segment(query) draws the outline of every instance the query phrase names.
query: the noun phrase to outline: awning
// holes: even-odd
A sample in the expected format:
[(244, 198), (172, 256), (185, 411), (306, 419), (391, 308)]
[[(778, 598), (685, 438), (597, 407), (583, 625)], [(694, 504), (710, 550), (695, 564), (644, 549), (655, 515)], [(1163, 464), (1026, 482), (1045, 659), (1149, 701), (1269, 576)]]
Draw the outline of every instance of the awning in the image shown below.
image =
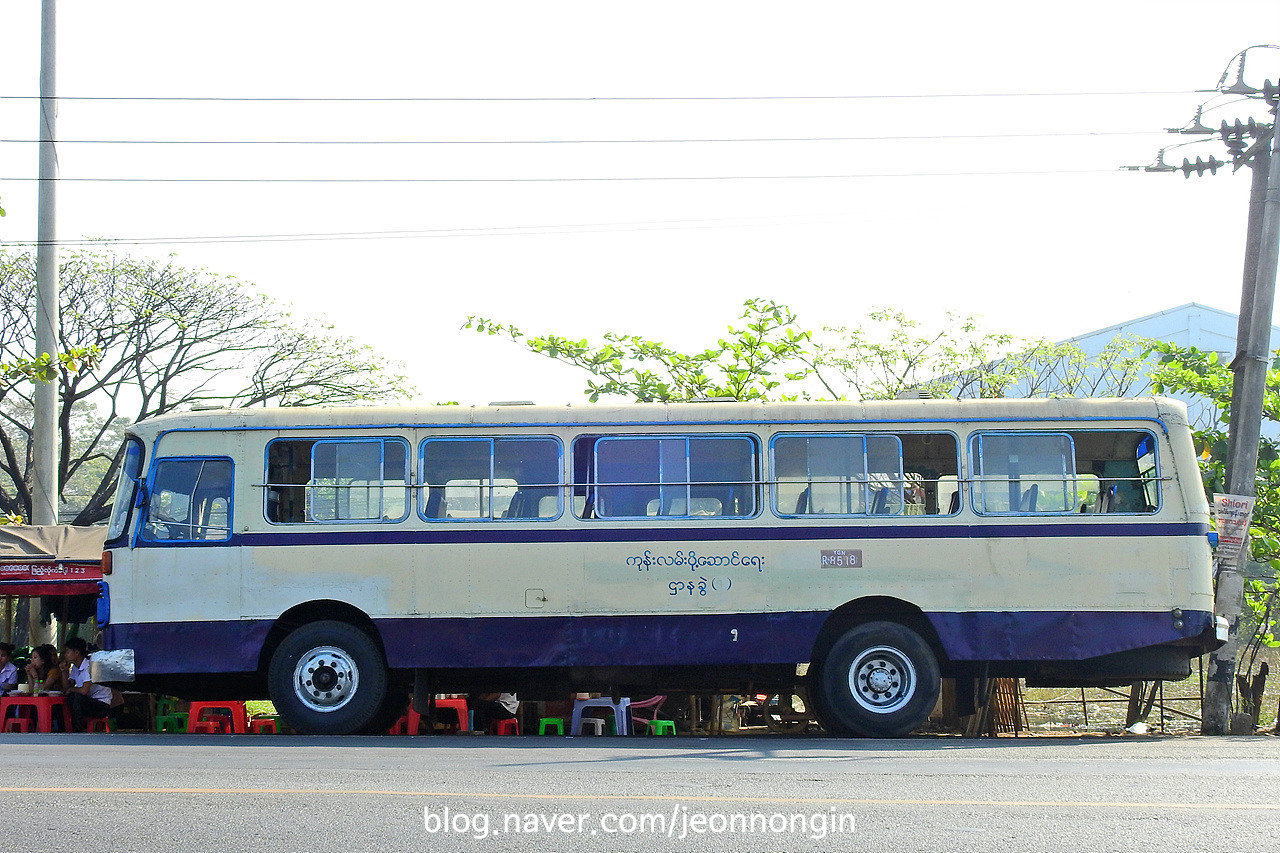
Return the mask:
[(27, 596), (65, 596), (99, 593), (98, 581), (102, 578), (101, 557), (106, 527), (75, 527), (67, 525), (43, 526), (0, 526), (0, 595)]

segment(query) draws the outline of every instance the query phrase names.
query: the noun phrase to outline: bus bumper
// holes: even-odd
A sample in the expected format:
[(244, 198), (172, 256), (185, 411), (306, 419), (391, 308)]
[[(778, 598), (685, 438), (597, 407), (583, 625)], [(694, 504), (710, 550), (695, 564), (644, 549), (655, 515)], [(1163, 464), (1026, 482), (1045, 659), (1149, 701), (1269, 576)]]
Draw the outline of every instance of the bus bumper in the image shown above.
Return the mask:
[(135, 681), (135, 658), (133, 649), (121, 649), (95, 652), (89, 658), (91, 678), (94, 683), (131, 682)]

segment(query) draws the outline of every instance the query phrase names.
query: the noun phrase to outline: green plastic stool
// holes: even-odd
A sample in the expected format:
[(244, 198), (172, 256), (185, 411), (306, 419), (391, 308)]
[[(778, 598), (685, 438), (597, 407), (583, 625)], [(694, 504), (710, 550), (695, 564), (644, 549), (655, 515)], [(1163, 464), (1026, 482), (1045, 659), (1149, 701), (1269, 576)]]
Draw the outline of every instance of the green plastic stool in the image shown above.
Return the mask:
[(655, 719), (649, 722), (648, 730), (650, 735), (676, 735), (676, 730), (674, 721), (670, 720), (661, 720)]
[(565, 722), (563, 718), (541, 718), (539, 721), (539, 735), (546, 735), (550, 729), (555, 728), (556, 734), (564, 736), (564, 726)]
[(185, 713), (175, 713), (177, 714), (160, 715), (155, 718), (155, 728), (156, 732), (186, 732), (188, 715)]

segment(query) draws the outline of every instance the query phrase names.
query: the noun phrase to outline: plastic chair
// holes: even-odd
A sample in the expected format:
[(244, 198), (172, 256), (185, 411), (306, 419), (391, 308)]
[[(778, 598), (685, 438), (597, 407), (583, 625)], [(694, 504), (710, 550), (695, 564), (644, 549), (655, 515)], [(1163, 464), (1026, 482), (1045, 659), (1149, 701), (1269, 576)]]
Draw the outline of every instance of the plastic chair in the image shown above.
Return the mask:
[(589, 727), (593, 735), (599, 736), (604, 734), (604, 730), (605, 720), (597, 717), (585, 717), (580, 720), (578, 735), (584, 735)]
[(95, 732), (112, 733), (111, 721), (106, 717), (98, 718), (85, 718), (85, 732)]
[(511, 718), (510, 719), (496, 720), (491, 723), (489, 729), (490, 734), (499, 735), (520, 735), (518, 719)]
[(541, 718), (539, 722), (539, 735), (546, 735), (550, 729), (555, 728), (556, 734), (564, 736), (564, 726), (565, 722), (563, 718)]
[(466, 698), (436, 698), (434, 702), (437, 711), (444, 709), (452, 710), (456, 715), (458, 720), (458, 730), (463, 731), (469, 731), (469, 716), (467, 702)]
[(191, 703), (189, 708), (188, 731), (195, 731), (192, 727), (195, 723), (215, 718), (225, 719), (229, 730), (234, 733), (241, 734), (247, 733), (247, 714), (244, 701), (204, 701)]
[(660, 720), (656, 719), (649, 722), (649, 735), (667, 735), (676, 736), (675, 722), (671, 720)]
[[(657, 718), (657, 713), (666, 699), (666, 695), (656, 695), (651, 698), (631, 703), (632, 720), (633, 724), (644, 724), (647, 732), (652, 733), (652, 724)], [(648, 711), (637, 715), (636, 711)]]
[(617, 703), (606, 697), (591, 699), (575, 699), (570, 730), (571, 734), (580, 734), (583, 710), (590, 708), (607, 708), (613, 711), (615, 732), (620, 735), (626, 735), (630, 733), (630, 699), (622, 696)]
[(173, 713), (155, 717), (155, 728), (156, 732), (183, 732), (187, 731), (188, 717), (187, 713)]

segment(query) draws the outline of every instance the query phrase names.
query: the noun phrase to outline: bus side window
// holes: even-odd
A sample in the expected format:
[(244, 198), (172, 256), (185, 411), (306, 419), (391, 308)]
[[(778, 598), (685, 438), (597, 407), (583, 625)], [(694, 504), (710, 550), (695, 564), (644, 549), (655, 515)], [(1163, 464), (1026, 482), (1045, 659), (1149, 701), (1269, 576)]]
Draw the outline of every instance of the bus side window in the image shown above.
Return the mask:
[(1159, 506), (1159, 481), (1154, 437), (1149, 432), (1134, 430), (1098, 430), (1094, 431), (1073, 431), (1072, 436), (1076, 449), (1077, 469), (1090, 473), (1079, 476), (1078, 507), (1080, 512), (1118, 514), (1148, 514), (1156, 512)]
[(374, 438), (308, 439), (277, 439), (268, 444), (264, 513), (268, 522), (285, 524), (354, 521), (398, 522), (408, 516), (408, 444), (401, 438)]

